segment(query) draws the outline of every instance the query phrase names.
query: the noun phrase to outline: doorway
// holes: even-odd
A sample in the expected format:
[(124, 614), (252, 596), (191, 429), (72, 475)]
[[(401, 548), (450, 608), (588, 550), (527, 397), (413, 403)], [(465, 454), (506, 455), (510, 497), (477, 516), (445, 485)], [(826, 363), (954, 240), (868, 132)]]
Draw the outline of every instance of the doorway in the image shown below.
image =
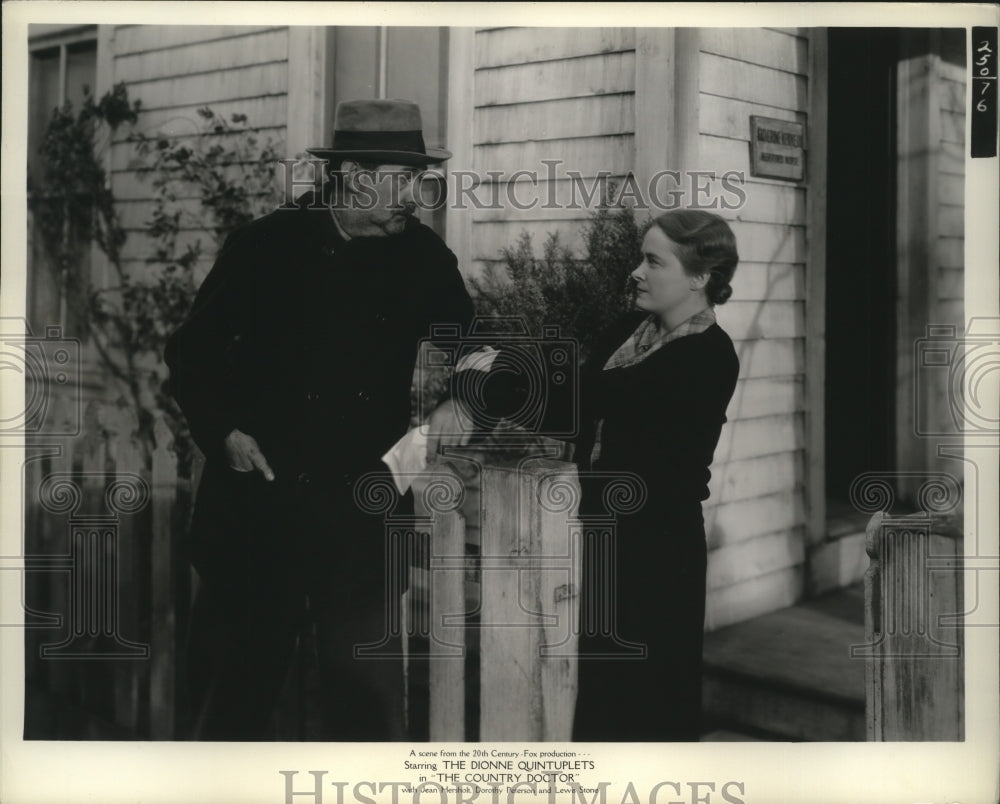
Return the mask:
[(852, 481), (863, 472), (890, 470), (895, 464), (896, 366), (896, 174), (895, 68), (898, 60), (899, 36), (896, 29), (862, 28), (830, 28), (829, 35), (826, 316), (825, 415), (828, 519), (852, 513), (849, 494)]

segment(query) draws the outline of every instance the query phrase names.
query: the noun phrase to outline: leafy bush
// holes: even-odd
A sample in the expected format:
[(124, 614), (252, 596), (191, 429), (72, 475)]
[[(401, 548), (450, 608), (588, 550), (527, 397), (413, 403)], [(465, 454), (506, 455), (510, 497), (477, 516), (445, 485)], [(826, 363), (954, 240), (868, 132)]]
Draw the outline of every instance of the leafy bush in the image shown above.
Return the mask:
[(610, 208), (605, 201), (586, 224), (583, 235), (586, 254), (577, 260), (556, 234), (549, 234), (543, 246), (541, 258), (535, 257), (531, 235), (523, 233), (515, 246), (502, 249), (502, 264), (489, 263), (481, 277), (473, 277), (469, 280), (479, 314), (522, 318), (530, 334), (539, 335), (542, 325), (559, 325), (561, 336), (575, 338), (580, 346), (581, 356), (585, 356), (596, 338), (612, 321), (631, 308), (632, 300), (627, 285), (628, 276), (641, 260), (640, 232), (632, 209), (626, 207)]

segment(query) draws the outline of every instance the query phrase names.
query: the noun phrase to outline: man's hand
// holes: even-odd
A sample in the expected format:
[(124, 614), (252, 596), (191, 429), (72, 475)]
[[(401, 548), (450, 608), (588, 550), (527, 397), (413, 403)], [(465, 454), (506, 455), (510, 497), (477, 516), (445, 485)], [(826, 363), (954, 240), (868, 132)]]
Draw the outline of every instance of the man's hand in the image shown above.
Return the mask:
[(445, 446), (465, 446), (469, 441), (473, 432), (473, 424), (472, 417), (462, 403), (454, 399), (449, 399), (437, 407), (431, 414), (426, 422), (427, 432), (427, 463), (437, 462), (439, 449)]
[(241, 472), (260, 471), (267, 481), (273, 481), (275, 477), (274, 473), (268, 464), (255, 439), (235, 428), (225, 439), (224, 446), (230, 468)]

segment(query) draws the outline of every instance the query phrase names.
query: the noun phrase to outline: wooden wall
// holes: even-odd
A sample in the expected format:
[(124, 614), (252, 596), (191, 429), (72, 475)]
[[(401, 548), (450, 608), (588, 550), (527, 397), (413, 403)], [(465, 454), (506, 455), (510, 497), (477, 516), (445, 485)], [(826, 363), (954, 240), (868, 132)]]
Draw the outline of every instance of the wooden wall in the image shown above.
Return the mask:
[[(540, 182), (537, 188), (524, 178), (517, 187), (517, 199), (545, 198), (550, 189), (542, 180), (548, 175), (543, 159), (561, 159), (554, 191), (558, 200), (569, 198), (570, 184), (565, 171), (579, 171), (585, 182), (604, 171), (619, 179), (632, 169), (635, 159), (634, 147), (635, 31), (629, 28), (504, 28), (477, 30), (474, 42), (474, 102), (471, 168), (477, 172), (502, 171), (502, 192), (506, 193), (506, 179), (519, 170), (537, 171)], [(581, 224), (589, 217), (586, 209), (516, 210), (505, 202), (502, 209), (473, 210), (469, 273), (479, 273), (486, 262), (499, 260), (501, 248), (514, 245), (523, 230), (531, 233), (538, 252), (548, 233), (558, 233), (562, 242), (579, 252)], [(478, 190), (478, 196), (487, 200), (494, 188), (489, 182)]]
[[(271, 139), (283, 149), (288, 125), (289, 69), (289, 31), (288, 27), (230, 26), (129, 26), (115, 26), (107, 38), (110, 82), (126, 82), (131, 99), (143, 102), (137, 129), (150, 134), (158, 132), (172, 139), (194, 139), (203, 128), (197, 109), (207, 106), (228, 119), (233, 113), (245, 114), (262, 142)], [(124, 251), (130, 269), (141, 270), (146, 256), (153, 252), (150, 238), (146, 231), (152, 208), (152, 190), (149, 179), (135, 163), (135, 147), (121, 141), (114, 143), (110, 157), (112, 186), (128, 236)], [(181, 233), (180, 244), (201, 239), (206, 255), (200, 270), (209, 268), (215, 249), (213, 235), (191, 225)]]
[[(937, 133), (936, 157), (930, 169), (936, 172), (936, 190), (933, 208), (934, 224), (929, 230), (929, 264), (930, 296), (927, 320), (930, 325), (954, 327), (959, 339), (965, 331), (964, 292), (964, 225), (965, 115), (966, 93), (964, 69), (935, 58), (933, 62), (935, 83), (931, 93), (933, 112), (939, 117), (931, 130)], [(944, 433), (955, 428), (951, 406), (951, 391), (943, 378), (941, 382), (919, 388), (918, 392), (928, 394), (928, 412)], [(929, 468), (961, 475), (962, 469), (954, 460), (937, 457), (937, 446), (941, 439), (928, 439), (926, 445), (926, 461)]]
[[(939, 334), (951, 327), (959, 340), (965, 331), (964, 300), (964, 159), (966, 87), (964, 70), (933, 53), (900, 62), (898, 81), (900, 87), (899, 116), (906, 124), (899, 132), (898, 194), (901, 200), (897, 220), (898, 273), (900, 278), (898, 363), (899, 367), (897, 449), (900, 469), (945, 471), (961, 476), (961, 467), (953, 460), (936, 455), (940, 443), (954, 443), (957, 430), (945, 365), (928, 370), (914, 348), (928, 336), (928, 326), (934, 326)], [(942, 334), (940, 347), (951, 348), (955, 340)], [(919, 481), (914, 479), (906, 490), (912, 496)]]
[(933, 322), (956, 324), (960, 328), (964, 326), (964, 173), (966, 78), (963, 69), (941, 61), (938, 65), (940, 128), (940, 151), (938, 169), (936, 291), (937, 308)]
[[(808, 102), (808, 47), (805, 32), (797, 29), (710, 29), (650, 32), (651, 39), (639, 48), (636, 29), (506, 29), (478, 29), (472, 46), (474, 70), (471, 166), (476, 172), (534, 170), (544, 177), (543, 159), (561, 159), (560, 174), (573, 169), (590, 178), (602, 170), (620, 178), (633, 169), (641, 175), (653, 167), (744, 172), (749, 180), (749, 116), (753, 114), (805, 122)], [(731, 302), (718, 309), (720, 323), (734, 337), (741, 362), (741, 376), (713, 466), (712, 496), (706, 508), (710, 552), (707, 625), (710, 629), (793, 603), (802, 594), (806, 512), (804, 481), (806, 190), (804, 183), (752, 178), (746, 186), (746, 205), (724, 214), (731, 220), (742, 253)], [(525, 231), (532, 234), (537, 254), (550, 231), (581, 254), (580, 231), (588, 210), (512, 210), (507, 203), (501, 210), (473, 210), (466, 273), (477, 274)], [(663, 165), (636, 150), (637, 92), (653, 91), (661, 80), (663, 92), (684, 94), (684, 104), (665, 106), (661, 137), (648, 141), (677, 162)], [(530, 199), (545, 191), (524, 185), (519, 198)], [(561, 201), (569, 183), (562, 179), (556, 192)], [(489, 184), (479, 189), (479, 198), (488, 198)], [(671, 137), (684, 144), (669, 148)], [(674, 113), (677, 131), (670, 130)]]
[(746, 173), (746, 202), (740, 209), (718, 212), (729, 219), (736, 235), (741, 259), (734, 279), (732, 300), (717, 309), (718, 321), (734, 340), (741, 363), (740, 379), (716, 453), (710, 499), (706, 505), (710, 552), (706, 625), (711, 629), (794, 603), (802, 593), (806, 514), (804, 478), (805, 435), (805, 286), (807, 231), (805, 183), (751, 177), (749, 161), (750, 114), (806, 123), (809, 87), (808, 40), (799, 29), (699, 29), (698, 167), (720, 173), (733, 169)]

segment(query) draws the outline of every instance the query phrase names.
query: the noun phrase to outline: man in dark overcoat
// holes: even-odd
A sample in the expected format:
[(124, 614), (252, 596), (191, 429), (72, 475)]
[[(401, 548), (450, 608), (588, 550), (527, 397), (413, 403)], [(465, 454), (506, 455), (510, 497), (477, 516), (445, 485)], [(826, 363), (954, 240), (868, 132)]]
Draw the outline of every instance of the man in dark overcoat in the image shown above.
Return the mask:
[[(276, 701), (286, 681), (297, 638), (306, 622), (315, 626), (326, 740), (404, 740), (401, 648), (388, 623), (398, 621), (398, 597), (386, 585), (398, 557), (388, 554), (383, 516), (355, 503), (356, 481), (372, 472), (388, 472), (382, 457), (407, 431), (410, 418), (410, 391), (419, 341), (437, 324), (468, 328), (474, 311), (454, 256), (439, 237), (414, 218), (413, 172), (450, 157), (449, 152), (424, 147), (418, 106), (405, 101), (349, 101), (338, 106), (333, 147), (312, 150), (332, 171), (326, 194), (312, 193), (231, 233), (200, 290), (186, 321), (170, 340), (166, 352), (172, 390), (206, 459), (188, 545), (201, 582), (192, 613), (188, 679), (195, 740), (267, 740)], [(430, 419), (432, 445), (442, 433), (457, 433), (454, 443), (468, 438), (456, 402), (447, 402)], [(363, 644), (379, 645), (375, 658), (354, 651)], [(413, 504), (408, 492), (397, 504)]]

